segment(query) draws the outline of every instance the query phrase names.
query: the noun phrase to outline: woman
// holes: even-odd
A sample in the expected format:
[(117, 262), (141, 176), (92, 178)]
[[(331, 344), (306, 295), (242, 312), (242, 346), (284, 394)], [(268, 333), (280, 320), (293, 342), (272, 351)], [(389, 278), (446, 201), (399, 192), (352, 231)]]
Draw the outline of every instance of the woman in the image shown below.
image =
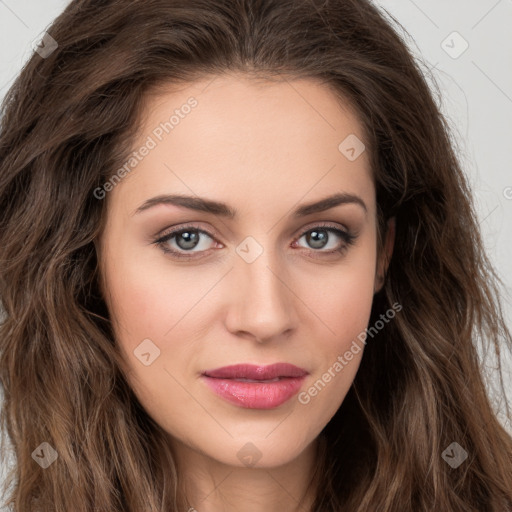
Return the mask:
[(1, 329), (1, 380), (5, 395), (3, 422), (17, 457), (9, 503), (17, 512), (34, 511), (342, 511), (512, 511), (512, 439), (498, 421), (488, 397), (476, 347), (479, 340), (491, 344), (497, 355), (512, 342), (501, 312), (497, 277), (484, 252), (468, 186), (450, 143), (448, 130), (422, 74), (401, 39), (377, 9), (368, 1), (230, 0), (74, 0), (52, 26), (4, 100), (0, 145), (0, 290), (5, 316)]

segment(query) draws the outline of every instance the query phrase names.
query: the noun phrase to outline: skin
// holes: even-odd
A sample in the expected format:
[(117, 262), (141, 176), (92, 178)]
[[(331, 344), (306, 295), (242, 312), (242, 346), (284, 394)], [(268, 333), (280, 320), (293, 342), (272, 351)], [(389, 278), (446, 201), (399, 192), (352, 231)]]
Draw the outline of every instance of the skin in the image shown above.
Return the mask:
[[(118, 342), (129, 368), (128, 381), (147, 412), (169, 435), (189, 504), (199, 512), (311, 510), (313, 492), (304, 493), (314, 469), (318, 435), (339, 408), (355, 377), (362, 355), (362, 350), (305, 405), (294, 398), (272, 410), (239, 408), (213, 393), (200, 379), (202, 371), (238, 363), (269, 364), (286, 361), (309, 371), (300, 391), (308, 390), (347, 350), (368, 325), (373, 297), (383, 284), (382, 276), (392, 252), (395, 225), (390, 222), (384, 250), (378, 257), (375, 191), (366, 151), (351, 162), (337, 148), (350, 133), (365, 139), (358, 118), (326, 86), (309, 79), (277, 82), (259, 81), (233, 73), (168, 89), (148, 98), (136, 147), (140, 148), (156, 127), (193, 95), (199, 103), (108, 195), (107, 221), (98, 245), (104, 292)], [(163, 203), (134, 214), (148, 198), (170, 193), (194, 195), (222, 202), (239, 211), (235, 220)], [(192, 222), (213, 236), (202, 235), (190, 261), (172, 258), (153, 242), (171, 228)], [(337, 191), (360, 196), (368, 209), (351, 202), (298, 219), (292, 217), (293, 208), (319, 200)], [(347, 245), (335, 232), (324, 232), (329, 238), (324, 247), (302, 234), (324, 222), (358, 235), (354, 243), (339, 253), (324, 255), (327, 250)], [(248, 236), (253, 237), (264, 251), (250, 264), (235, 251)], [(145, 338), (160, 349), (160, 355), (147, 367), (133, 353)], [(261, 455), (255, 466), (246, 465), (237, 455), (246, 443)], [(176, 237), (166, 243), (168, 247), (186, 254), (187, 241)]]

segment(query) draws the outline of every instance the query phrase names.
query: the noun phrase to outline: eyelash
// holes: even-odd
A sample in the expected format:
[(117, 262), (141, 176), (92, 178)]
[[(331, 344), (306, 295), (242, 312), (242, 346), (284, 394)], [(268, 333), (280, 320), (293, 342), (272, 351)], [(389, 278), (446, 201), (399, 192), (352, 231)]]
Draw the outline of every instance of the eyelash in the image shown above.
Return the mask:
[[(215, 238), (212, 234), (195, 225), (194, 224), (182, 226), (167, 233), (155, 240), (153, 243), (160, 247), (163, 252), (179, 259), (196, 259), (195, 255), (206, 251), (201, 251), (187, 254), (173, 249), (169, 249), (165, 244), (177, 236), (176, 235), (189, 231), (196, 231), (213, 239)], [(355, 243), (357, 236), (333, 226), (329, 224), (321, 224), (309, 228), (300, 235), (297, 240), (309, 233), (316, 230), (323, 230), (334, 233), (342, 238), (344, 244), (343, 246), (332, 250), (326, 251), (311, 249), (312, 252), (324, 255), (331, 255), (337, 253), (342, 253)]]

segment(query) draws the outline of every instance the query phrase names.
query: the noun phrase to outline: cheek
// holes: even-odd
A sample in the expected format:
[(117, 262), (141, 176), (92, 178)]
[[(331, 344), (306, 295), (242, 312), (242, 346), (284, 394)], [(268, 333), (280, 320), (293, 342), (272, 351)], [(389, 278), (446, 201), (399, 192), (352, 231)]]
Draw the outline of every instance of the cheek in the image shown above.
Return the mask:
[[(191, 334), (179, 329), (188, 323), (179, 319), (188, 320), (186, 312), (196, 300), (197, 291), (185, 286), (179, 278), (180, 273), (164, 273), (162, 268), (152, 264), (143, 257), (138, 257), (136, 251), (132, 251), (130, 258), (124, 257), (120, 251), (117, 255), (111, 254), (111, 258), (105, 266), (106, 274), (106, 284), (109, 295), (108, 306), (113, 322), (116, 342), (127, 363), (127, 372), (126, 377), (132, 389), (145, 408), (159, 418), (159, 411), (185, 409), (190, 396), (180, 391), (180, 387), (173, 378), (175, 361), (188, 361), (193, 359), (193, 343), (189, 343)], [(176, 330), (172, 327), (178, 323)]]
[(320, 309), (327, 324), (335, 334), (328, 339), (332, 340), (330, 345), (339, 351), (344, 350), (359, 333), (366, 328), (370, 315), (373, 300), (374, 284), (374, 273), (372, 268), (357, 272), (353, 272), (336, 280), (329, 290), (323, 294), (323, 303)]
[(365, 333), (370, 317), (374, 294), (375, 258), (369, 250), (366, 256), (357, 256), (357, 263), (349, 264), (338, 272), (332, 272), (329, 278), (319, 279), (313, 293), (306, 295), (314, 306), (314, 311), (318, 318), (315, 338), (315, 353), (311, 354), (318, 362), (315, 373), (309, 376), (303, 391), (297, 398), (310, 418), (315, 418), (313, 428), (321, 429), (329, 421), (339, 408), (352, 384), (359, 367), (364, 349)]
[(302, 287), (299, 294), (311, 308), (318, 321), (318, 335), (322, 333), (320, 345), (326, 354), (345, 351), (355, 337), (365, 330), (369, 321), (374, 294), (376, 257), (374, 252), (369, 247), (367, 250), (354, 253), (338, 267), (330, 268), (317, 275), (312, 285), (310, 280), (302, 279)]
[[(162, 258), (156, 261), (137, 249), (112, 253), (105, 265), (107, 289), (110, 295), (108, 306), (113, 322), (116, 341), (128, 365), (126, 376), (142, 403), (152, 408), (163, 397), (162, 390), (168, 390), (174, 387), (179, 391), (173, 395), (173, 407), (184, 407), (190, 397), (185, 393), (180, 393), (173, 375), (182, 383), (182, 375), (191, 375), (197, 372), (197, 355), (205, 339), (205, 326), (211, 325), (204, 315), (215, 316), (215, 304), (209, 301), (207, 294), (219, 277), (212, 269), (194, 270), (184, 266), (180, 267)], [(164, 404), (169, 405), (169, 396), (165, 395)], [(143, 362), (151, 362), (147, 366)]]
[(185, 312), (184, 308), (197, 293), (198, 283), (192, 286), (183, 279), (183, 274), (187, 274), (184, 270), (171, 272), (160, 264), (156, 264), (141, 251), (132, 249), (128, 252), (131, 257), (125, 257), (122, 251), (110, 255), (109, 260), (105, 266), (107, 290), (110, 296), (108, 307), (115, 321), (117, 334), (121, 335), (121, 340), (132, 349), (145, 338), (153, 336), (157, 339), (161, 339), (177, 320), (175, 317), (182, 316)]

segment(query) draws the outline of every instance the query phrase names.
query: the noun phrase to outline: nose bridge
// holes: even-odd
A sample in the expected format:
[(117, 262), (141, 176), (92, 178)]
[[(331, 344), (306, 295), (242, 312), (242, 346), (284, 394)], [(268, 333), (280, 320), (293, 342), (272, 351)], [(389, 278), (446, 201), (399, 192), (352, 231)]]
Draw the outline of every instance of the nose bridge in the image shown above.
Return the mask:
[(236, 326), (232, 321), (231, 330), (249, 332), (258, 339), (262, 340), (277, 336), (293, 327), (295, 316), (293, 294), (289, 288), (287, 276), (278, 253), (264, 246), (269, 244), (270, 236), (266, 236), (266, 244), (258, 242), (253, 237), (247, 237), (236, 249), (235, 271), (233, 277), (236, 289), (231, 306), (237, 312), (231, 317), (236, 319)]

